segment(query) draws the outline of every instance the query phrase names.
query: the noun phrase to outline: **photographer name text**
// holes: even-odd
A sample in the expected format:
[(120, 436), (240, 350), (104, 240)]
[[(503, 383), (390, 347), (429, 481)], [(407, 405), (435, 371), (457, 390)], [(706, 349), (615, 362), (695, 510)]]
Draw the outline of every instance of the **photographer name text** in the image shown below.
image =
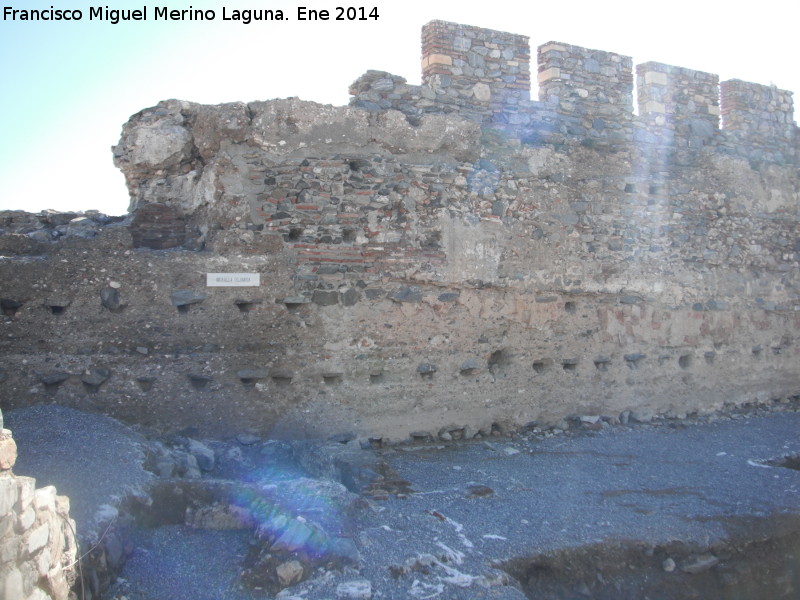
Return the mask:
[(247, 25), (258, 22), (302, 21), (306, 22), (325, 21), (377, 21), (379, 18), (378, 7), (350, 6), (341, 6), (324, 9), (297, 6), (294, 10), (272, 9), (245, 9), (223, 6), (220, 10), (188, 8), (174, 9), (167, 6), (145, 6), (135, 9), (119, 9), (106, 6), (99, 6), (80, 9), (66, 9), (51, 7), (40, 9), (18, 9), (11, 6), (4, 6), (3, 11), (3, 21), (44, 22), (73, 22), (86, 20), (108, 23), (114, 25), (127, 22), (164, 21), (178, 22), (195, 21), (228, 21)]

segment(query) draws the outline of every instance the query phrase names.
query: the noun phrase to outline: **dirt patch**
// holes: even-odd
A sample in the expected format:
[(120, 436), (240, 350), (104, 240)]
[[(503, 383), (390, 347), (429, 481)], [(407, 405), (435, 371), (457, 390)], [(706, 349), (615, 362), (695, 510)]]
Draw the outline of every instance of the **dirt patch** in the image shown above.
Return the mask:
[(680, 600), (713, 598), (720, 600), (776, 600), (797, 598), (800, 593), (800, 519), (786, 517), (776, 520), (737, 520), (730, 524), (735, 536), (706, 548), (676, 542), (654, 547), (630, 541), (616, 541), (511, 560), (502, 565), (503, 569), (519, 581), (527, 597), (539, 600), (562, 600), (584, 598), (599, 600)]
[(766, 462), (765, 464), (770, 466), (777, 467), (781, 467), (800, 471), (800, 455), (796, 454), (793, 454), (771, 460)]

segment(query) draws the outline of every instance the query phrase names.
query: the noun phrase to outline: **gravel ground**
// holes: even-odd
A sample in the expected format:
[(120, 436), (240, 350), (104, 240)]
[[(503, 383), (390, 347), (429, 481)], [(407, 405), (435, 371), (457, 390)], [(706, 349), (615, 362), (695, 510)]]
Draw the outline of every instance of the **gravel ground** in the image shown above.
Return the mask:
[[(293, 490), (286, 496), (299, 498), (292, 513), (347, 529), (361, 556), (353, 568), (315, 571), (309, 579), (279, 594), (281, 598), (320, 600), (343, 598), (524, 599), (521, 587), (502, 570), (503, 564), (581, 548), (598, 548), (599, 553), (622, 543), (650, 557), (659, 547), (707, 549), (727, 539), (764, 538), (800, 526), (800, 470), (778, 466), (782, 457), (800, 454), (800, 413), (788, 411), (764, 415), (728, 417), (706, 424), (666, 423), (656, 426), (612, 427), (596, 433), (583, 431), (544, 439), (539, 435), (455, 444), (428, 444), (384, 449), (376, 453), (414, 492), (348, 503), (348, 494), (333, 494), (324, 502), (309, 502), (331, 492), (329, 486), (295, 485), (302, 471), (279, 464), (287, 459), (272, 443), (236, 448), (235, 442), (213, 444), (226, 477), (235, 474), (250, 484)], [(38, 407), (7, 416), (20, 448), (19, 473), (36, 475), (40, 485), (54, 483), (73, 497), (73, 513), (90, 516), (99, 504), (131, 487), (143, 486), (150, 478), (140, 467), (142, 437), (112, 420), (55, 407)], [(269, 597), (241, 590), (236, 582), (252, 535), (246, 531), (209, 531), (170, 526), (135, 533), (137, 548), (123, 574), (124, 582), (115, 592), (132, 600), (242, 599)], [(571, 590), (561, 597), (578, 597)]]
[(152, 529), (137, 531), (132, 538), (137, 548), (126, 564), (124, 575), (112, 592), (116, 597), (125, 595), (129, 600), (158, 600), (166, 598), (173, 600), (252, 600), (255, 596), (240, 588), (237, 565), (242, 563), (252, 537), (251, 531), (215, 531), (195, 529), (184, 526), (164, 526)]
[(14, 468), (15, 474), (36, 477), (38, 487), (55, 485), (59, 494), (70, 496), (71, 516), (77, 521), (79, 537), (90, 539), (98, 534), (108, 512), (100, 507), (118, 505), (120, 499), (128, 493), (141, 493), (152, 479), (152, 475), (143, 469), (146, 440), (142, 435), (116, 420), (100, 414), (88, 413), (55, 405), (40, 405), (27, 408), (4, 412), (5, 427), (11, 430), (18, 445), (18, 459)]

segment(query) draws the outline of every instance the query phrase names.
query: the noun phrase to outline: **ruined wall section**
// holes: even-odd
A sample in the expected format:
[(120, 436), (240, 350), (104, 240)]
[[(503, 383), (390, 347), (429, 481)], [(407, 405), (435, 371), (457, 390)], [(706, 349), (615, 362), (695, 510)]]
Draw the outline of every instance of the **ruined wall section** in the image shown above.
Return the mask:
[[(5, 366), (0, 388), (5, 405), (50, 402), (99, 408), (122, 419), (175, 430), (193, 425), (208, 433), (248, 430), (278, 435), (343, 433), (401, 441), (411, 434), (472, 437), (535, 420), (551, 424), (573, 414), (688, 414), (734, 403), (782, 401), (798, 394), (800, 186), (792, 143), (730, 134), (716, 127), (716, 76), (650, 62), (639, 69), (641, 117), (630, 116), (632, 65), (626, 57), (552, 42), (543, 49), (545, 98), (525, 105), (524, 72), (523, 37), (447, 26), (431, 29), (448, 39), (428, 47), (454, 59), (429, 60), (429, 83), (416, 87), (391, 74), (371, 71), (354, 84), (351, 107), (330, 107), (294, 99), (209, 106), (170, 100), (136, 114), (125, 126), (113, 157), (129, 183), (132, 216), (128, 222), (97, 224), (91, 238), (76, 224), (52, 226), (53, 216), (8, 215), (0, 238)], [(259, 273), (262, 285), (251, 288), (206, 288), (206, 272)], [(503, 74), (484, 102), (477, 78), (492, 59)], [(754, 91), (730, 113), (756, 110), (758, 98)], [(491, 101), (507, 92), (512, 99), (498, 112)], [(773, 107), (791, 122), (791, 103)]]
[[(557, 181), (572, 164), (553, 162), (540, 167), (545, 180), (532, 192), (553, 198), (522, 221), (492, 216), (452, 216), (447, 209), (437, 209), (438, 247), (287, 238), (291, 233), (246, 222), (218, 230), (205, 251), (135, 249), (125, 223), (99, 229), (94, 239), (67, 236), (31, 256), (26, 250), (1, 261), (5, 336), (0, 342), (5, 359), (0, 384), (4, 406), (51, 402), (107, 412), (124, 420), (173, 431), (196, 426), (207, 436), (251, 431), (281, 436), (354, 432), (363, 437), (404, 440), (411, 434), (491, 435), (493, 427), (515, 427), (534, 420), (552, 424), (571, 414), (636, 415), (701, 413), (731, 403), (780, 401), (796, 394), (798, 347), (796, 256), (772, 246), (771, 236), (790, 237), (797, 222), (764, 219), (763, 248), (743, 247), (744, 256), (717, 266), (713, 260), (670, 261), (676, 249), (650, 250), (649, 233), (636, 234), (636, 224), (648, 222), (649, 197), (642, 193), (615, 251), (589, 236), (582, 223), (605, 220), (613, 228), (618, 218), (588, 204), (558, 198), (579, 181)], [(251, 288), (207, 288), (207, 272), (259, 272), (263, 285)], [(742, 214), (714, 225), (731, 237), (753, 217)], [(585, 150), (583, 173), (608, 172), (612, 162), (592, 164), (593, 151)], [(763, 264), (764, 268), (735, 267), (738, 261)], [(305, 225), (303, 236), (317, 235), (318, 229)], [(692, 246), (705, 236), (692, 231)], [(695, 197), (686, 195), (686, 212)], [(415, 209), (424, 212), (424, 195)]]
[[(247, 430), (282, 435), (346, 432), (397, 440), (414, 433), (490, 435), (493, 427), (518, 426), (533, 420), (554, 424), (569, 414), (685, 414), (736, 403), (787, 399), (798, 390), (798, 182), (793, 168), (773, 164), (757, 170), (741, 159), (713, 153), (689, 165), (644, 161), (635, 153), (602, 151), (581, 145), (569, 150), (516, 143), (469, 120), (431, 114), (415, 127), (398, 112), (375, 113), (290, 100), (211, 107), (168, 101), (129, 121), (115, 154), (121, 167), (137, 169), (136, 195), (144, 189), (194, 190), (187, 196), (133, 196), (139, 207), (129, 222), (97, 226), (94, 238), (68, 235), (30, 247), (54, 230), (47, 220), (8, 216), (1, 268), (5, 317), (3, 402), (15, 405), (52, 401), (84, 408), (98, 407), (124, 420), (175, 430), (192, 426), (211, 433)], [(138, 126), (161, 129), (153, 111), (170, 123), (180, 119), (191, 143), (171, 161), (184, 165), (203, 155), (202, 173), (193, 187), (170, 183), (188, 175), (180, 168), (169, 174), (158, 161), (146, 168), (131, 140)], [(180, 214), (188, 237), (184, 245), (169, 249), (135, 243), (136, 228), (157, 204), (156, 216)], [(207, 272), (259, 272), (263, 284), (253, 288), (207, 288)], [(247, 117), (247, 126), (228, 140), (224, 133), (232, 109)]]
[(75, 522), (69, 517), (69, 498), (57, 495), (55, 487), (49, 486), (37, 489), (33, 478), (14, 475), (12, 469), (17, 459), (17, 448), (10, 431), (3, 428), (2, 410), (0, 412), (0, 597), (4, 600), (66, 600), (76, 577), (77, 544), (75, 534)]
[[(403, 249), (432, 254), (443, 248), (442, 215), (467, 222), (535, 225), (532, 247), (538, 240), (571, 247), (566, 255), (592, 261), (614, 261), (634, 269), (631, 254), (644, 270), (663, 263), (691, 265), (710, 260), (743, 268), (775, 268), (792, 248), (791, 236), (773, 235), (769, 252), (755, 251), (750, 243), (735, 243), (734, 237), (753, 226), (751, 211), (761, 202), (772, 216), (761, 231), (781, 227), (778, 217), (794, 218), (796, 192), (791, 170), (776, 166), (738, 171), (724, 155), (708, 154), (685, 166), (674, 155), (635, 151), (604, 154), (582, 147), (567, 156), (554, 148), (509, 143), (503, 135), (451, 117), (427, 116), (423, 126), (413, 126), (395, 112), (377, 114), (338, 108), (344, 118), (340, 130), (326, 113), (330, 127), (316, 143), (327, 144), (330, 153), (312, 150), (318, 104), (278, 100), (263, 111), (269, 115), (269, 127), (260, 116), (244, 134), (246, 143), (222, 142), (220, 154), (206, 161), (205, 174), (214, 173), (213, 201), (206, 201), (207, 190), (198, 183), (187, 196), (155, 197), (187, 215), (188, 225), (203, 240), (211, 240), (218, 232), (245, 227), (245, 237), (259, 240), (264, 232), (274, 232), (309, 255), (319, 246), (341, 247), (341, 253), (366, 253), (373, 265)], [(168, 102), (189, 121), (227, 120), (227, 107), (206, 107)], [(146, 186), (178, 189), (155, 163)], [(366, 134), (344, 133), (354, 115), (371, 121)], [(679, 111), (677, 118), (663, 119), (665, 129), (686, 125)], [(153, 204), (144, 204), (136, 218), (146, 219)], [(208, 144), (198, 132), (188, 129), (198, 145)], [(139, 151), (123, 136), (124, 153)], [(745, 198), (741, 189), (751, 190), (758, 198)], [(710, 176), (715, 175), (713, 191), (706, 191)], [(439, 274), (429, 276), (442, 281), (451, 276)], [(286, 130), (276, 123), (291, 122)]]

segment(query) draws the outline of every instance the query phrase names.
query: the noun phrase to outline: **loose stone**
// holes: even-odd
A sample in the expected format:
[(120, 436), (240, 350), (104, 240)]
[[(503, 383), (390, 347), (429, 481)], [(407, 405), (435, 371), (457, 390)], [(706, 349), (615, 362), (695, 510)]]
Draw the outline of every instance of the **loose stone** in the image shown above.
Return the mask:
[(338, 598), (345, 600), (371, 600), (372, 596), (372, 585), (370, 581), (366, 580), (357, 580), (339, 584), (337, 587), (336, 593)]

